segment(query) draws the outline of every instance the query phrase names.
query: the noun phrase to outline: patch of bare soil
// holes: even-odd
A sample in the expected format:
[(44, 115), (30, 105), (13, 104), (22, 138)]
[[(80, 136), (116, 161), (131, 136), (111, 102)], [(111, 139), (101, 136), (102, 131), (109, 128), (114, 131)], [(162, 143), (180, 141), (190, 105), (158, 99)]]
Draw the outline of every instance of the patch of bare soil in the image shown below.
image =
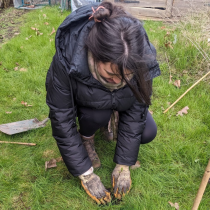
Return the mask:
[(24, 19), (24, 18), (21, 17), (29, 10), (19, 10), (12, 7), (5, 9), (0, 9), (0, 46), (4, 43), (6, 42), (13, 37), (19, 34), (19, 28), (22, 23), (23, 23)]

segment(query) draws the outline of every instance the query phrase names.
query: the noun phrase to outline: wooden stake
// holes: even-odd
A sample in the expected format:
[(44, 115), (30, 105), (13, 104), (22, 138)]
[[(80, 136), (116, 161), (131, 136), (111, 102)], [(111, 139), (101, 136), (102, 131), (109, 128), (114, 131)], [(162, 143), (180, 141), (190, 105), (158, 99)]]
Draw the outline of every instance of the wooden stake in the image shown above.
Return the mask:
[(192, 210), (197, 210), (199, 206), (201, 200), (203, 196), (204, 192), (206, 188), (206, 186), (209, 180), (210, 176), (210, 159), (206, 168), (205, 172), (200, 185), (198, 192), (193, 205)]
[(36, 146), (36, 144), (34, 143), (30, 143), (16, 142), (12, 142), (4, 141), (0, 141), (0, 143), (4, 143), (15, 144), (25, 145), (32, 146)]
[(183, 94), (169, 107), (162, 113), (165, 113), (171, 108), (182, 98), (194, 87), (202, 80), (208, 75), (210, 74), (210, 71), (201, 78), (194, 84)]

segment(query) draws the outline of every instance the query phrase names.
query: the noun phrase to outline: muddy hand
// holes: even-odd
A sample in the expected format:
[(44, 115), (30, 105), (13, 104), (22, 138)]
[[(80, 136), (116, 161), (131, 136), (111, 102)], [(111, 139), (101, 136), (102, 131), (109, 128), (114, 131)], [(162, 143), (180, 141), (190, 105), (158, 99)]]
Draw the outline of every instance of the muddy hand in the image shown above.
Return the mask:
[(84, 188), (86, 192), (91, 198), (97, 202), (97, 204), (101, 204), (105, 205), (107, 203), (111, 202), (111, 199), (110, 192), (107, 191), (109, 190), (106, 190), (100, 179), (100, 177), (93, 173), (90, 174), (85, 176), (84, 175), (80, 175), (79, 177), (81, 180), (82, 187)]
[(129, 166), (116, 164), (116, 166), (114, 170), (113, 169), (112, 178), (112, 184), (114, 191), (114, 195), (117, 199), (121, 199), (122, 197), (123, 196), (130, 191), (131, 183), (131, 179), (130, 175)]

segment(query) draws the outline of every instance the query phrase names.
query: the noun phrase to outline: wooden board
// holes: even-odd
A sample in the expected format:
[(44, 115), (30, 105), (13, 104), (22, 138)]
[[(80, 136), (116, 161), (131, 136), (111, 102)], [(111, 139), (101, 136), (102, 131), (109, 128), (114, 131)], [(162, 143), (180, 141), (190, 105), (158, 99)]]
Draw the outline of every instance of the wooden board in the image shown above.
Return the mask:
[(166, 8), (166, 0), (153, 0), (151, 1), (152, 0), (145, 1), (147, 0), (140, 1), (142, 0), (137, 1), (139, 0), (132, 1), (134, 0), (122, 0), (124, 1), (119, 0), (115, 1), (117, 0), (112, 0), (110, 1), (120, 6), (129, 7), (134, 7), (151, 8), (156, 8), (154, 7), (162, 8)]

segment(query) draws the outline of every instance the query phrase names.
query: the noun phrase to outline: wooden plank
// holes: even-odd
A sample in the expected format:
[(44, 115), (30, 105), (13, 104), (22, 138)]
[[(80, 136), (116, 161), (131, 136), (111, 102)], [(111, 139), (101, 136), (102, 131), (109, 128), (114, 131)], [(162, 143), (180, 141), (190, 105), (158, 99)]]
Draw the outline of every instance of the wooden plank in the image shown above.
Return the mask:
[[(205, 7), (206, 3), (207, 2), (203, 3), (205, 2), (189, 2), (191, 1), (185, 2), (180, 2), (174, 1), (173, 7), (182, 8), (197, 7)], [(210, 5), (210, 0), (209, 3)]]
[(166, 0), (153, 0), (151, 1), (147, 0), (149, 1), (143, 0), (144, 1), (138, 0), (122, 0), (124, 1), (119, 0), (115, 1), (117, 0), (112, 0), (109, 2), (115, 3), (117, 5), (127, 7), (155, 7), (166, 8)]
[(152, 9), (144, 8), (134, 7), (131, 7), (127, 8), (127, 11), (131, 13), (131, 14), (135, 16), (137, 15), (152, 17), (157, 17), (162, 18), (166, 17), (166, 15), (165, 10)]
[(167, 17), (171, 17), (172, 16), (172, 12), (173, 0), (167, 0), (167, 1), (166, 5), (167, 3), (166, 10), (166, 15)]

